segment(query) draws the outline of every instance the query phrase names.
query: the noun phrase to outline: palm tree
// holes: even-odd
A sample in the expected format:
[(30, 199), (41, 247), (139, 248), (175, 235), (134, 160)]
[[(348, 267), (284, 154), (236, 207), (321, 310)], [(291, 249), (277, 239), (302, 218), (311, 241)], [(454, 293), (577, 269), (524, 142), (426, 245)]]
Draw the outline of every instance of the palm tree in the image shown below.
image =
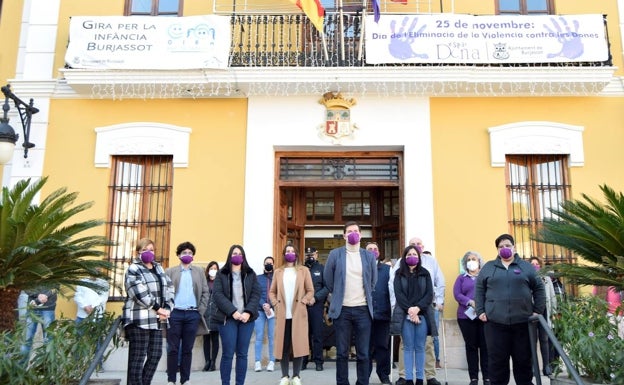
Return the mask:
[(582, 200), (572, 200), (564, 202), (560, 209), (552, 209), (555, 219), (544, 222), (543, 228), (533, 236), (537, 241), (563, 247), (573, 252), (587, 263), (580, 264), (568, 263), (560, 263), (552, 267), (571, 283), (582, 285), (613, 286), (618, 290), (624, 290), (624, 195), (616, 192), (606, 185), (599, 186), (604, 195), (604, 203), (594, 199), (582, 193)]
[(83, 234), (103, 224), (96, 220), (76, 221), (74, 217), (91, 207), (92, 203), (74, 204), (78, 194), (67, 192), (65, 187), (56, 190), (36, 204), (36, 200), (47, 180), (47, 177), (35, 181), (28, 179), (20, 181), (11, 189), (4, 187), (0, 199), (0, 315), (0, 331), (13, 329), (15, 322), (15, 310), (20, 290), (27, 290), (42, 285), (61, 288), (61, 293), (77, 284), (89, 285), (79, 279), (92, 275), (107, 279), (106, 271), (110, 266), (108, 262), (101, 258), (105, 253), (105, 247), (111, 243), (103, 236)]

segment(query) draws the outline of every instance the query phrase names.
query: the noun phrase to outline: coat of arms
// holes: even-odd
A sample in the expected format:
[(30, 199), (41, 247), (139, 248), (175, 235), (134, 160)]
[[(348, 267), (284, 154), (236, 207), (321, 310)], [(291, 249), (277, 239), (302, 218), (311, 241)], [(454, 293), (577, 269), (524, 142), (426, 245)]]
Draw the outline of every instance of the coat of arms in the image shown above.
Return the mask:
[(319, 102), (326, 106), (326, 120), (325, 124), (319, 127), (319, 137), (334, 144), (341, 144), (342, 139), (353, 139), (353, 133), (357, 128), (355, 124), (351, 124), (350, 119), (350, 108), (357, 103), (354, 99), (346, 99), (338, 92), (327, 92)]

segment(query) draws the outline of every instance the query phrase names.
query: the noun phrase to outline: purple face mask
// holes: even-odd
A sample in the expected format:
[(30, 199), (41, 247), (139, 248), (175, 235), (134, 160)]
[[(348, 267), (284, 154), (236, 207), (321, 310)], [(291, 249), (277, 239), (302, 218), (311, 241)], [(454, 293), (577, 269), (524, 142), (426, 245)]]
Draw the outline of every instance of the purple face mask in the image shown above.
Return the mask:
[(504, 259), (508, 259), (512, 257), (513, 255), (511, 248), (504, 247), (499, 250), (499, 256)]
[(418, 264), (419, 260), (420, 259), (416, 256), (407, 256), (406, 259), (406, 264), (409, 266), (415, 266)]
[(238, 266), (242, 264), (243, 262), (243, 256), (241, 255), (232, 255), (231, 258), (231, 263), (234, 265)]
[(360, 241), (360, 234), (356, 232), (352, 232), (347, 235), (347, 242), (351, 245), (357, 245)]
[(541, 270), (540, 269), (540, 266), (538, 265), (533, 265), (534, 269), (537, 271)]
[(147, 263), (145, 264), (151, 263), (154, 261), (155, 257), (154, 253), (152, 251), (148, 250), (142, 252), (140, 256), (143, 263)]
[(285, 261), (290, 263), (295, 262), (297, 257), (295, 253), (292, 253), (288, 252), (284, 254)]
[(379, 251), (374, 249), (369, 251), (374, 255), (376, 259), (379, 257)]
[(181, 257), (180, 255), (180, 259), (183, 264), (190, 264), (193, 260), (193, 255), (182, 255)]

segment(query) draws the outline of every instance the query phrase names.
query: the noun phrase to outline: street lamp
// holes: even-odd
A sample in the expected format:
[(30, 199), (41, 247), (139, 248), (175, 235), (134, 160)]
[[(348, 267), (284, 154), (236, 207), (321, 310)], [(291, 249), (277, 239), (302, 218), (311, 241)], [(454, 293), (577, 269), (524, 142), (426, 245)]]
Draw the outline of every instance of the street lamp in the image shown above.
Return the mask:
[(17, 97), (10, 89), (10, 84), (0, 88), (5, 97), (5, 101), (3, 105), (3, 115), (0, 119), (0, 165), (5, 164), (12, 159), (15, 146), (19, 136), (9, 124), (8, 111), (10, 110), (9, 99), (13, 101), (19, 113), (24, 135), (24, 142), (22, 146), (24, 147), (24, 158), (28, 158), (28, 150), (36, 145), (29, 141), (30, 135), (30, 130), (32, 115), (40, 111), (32, 105), (34, 102), (32, 98), (28, 104)]

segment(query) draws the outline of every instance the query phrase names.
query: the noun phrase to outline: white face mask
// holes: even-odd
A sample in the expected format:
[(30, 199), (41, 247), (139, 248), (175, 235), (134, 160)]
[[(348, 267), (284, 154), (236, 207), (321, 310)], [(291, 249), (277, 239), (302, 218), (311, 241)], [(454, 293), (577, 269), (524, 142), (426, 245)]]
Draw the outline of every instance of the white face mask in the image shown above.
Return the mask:
[(209, 270), (209, 276), (214, 278), (216, 275), (217, 274), (217, 270), (216, 270), (212, 269), (214, 270)]
[(474, 271), (478, 269), (479, 268), (479, 264), (477, 261), (471, 260), (469, 261), (467, 261), (467, 267), (468, 271)]

